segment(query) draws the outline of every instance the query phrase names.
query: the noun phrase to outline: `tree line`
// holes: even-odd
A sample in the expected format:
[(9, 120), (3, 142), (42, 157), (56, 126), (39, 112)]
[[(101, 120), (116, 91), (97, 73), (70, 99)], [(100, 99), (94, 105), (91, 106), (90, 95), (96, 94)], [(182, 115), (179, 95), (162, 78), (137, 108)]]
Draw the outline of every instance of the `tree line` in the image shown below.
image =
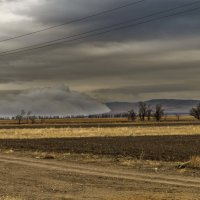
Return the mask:
[(127, 113), (129, 113), (128, 116), (129, 121), (135, 121), (139, 116), (140, 121), (145, 121), (146, 117), (149, 122), (153, 116), (154, 119), (155, 118), (156, 121), (160, 121), (161, 119), (164, 115), (164, 111), (163, 106), (158, 104), (159, 105), (156, 105), (153, 109), (153, 106), (149, 104), (147, 104), (144, 102), (139, 102), (138, 107), (139, 107), (138, 112), (137, 114), (134, 110), (134, 109), (131, 110)]
[[(36, 123), (36, 119), (38, 122), (38, 120), (42, 123), (44, 123), (46, 119), (58, 119), (79, 118), (128, 118), (129, 121), (136, 121), (137, 118), (141, 121), (145, 121), (145, 120), (149, 121), (153, 118), (155, 121), (159, 122), (165, 115), (165, 111), (163, 106), (159, 104), (153, 106), (144, 102), (139, 102), (138, 105), (138, 112), (137, 112), (133, 109), (129, 111), (126, 113), (121, 113), (115, 114), (107, 113), (99, 115), (92, 115), (86, 116), (82, 115), (64, 116), (40, 116), (32, 115), (31, 111), (26, 112), (25, 110), (21, 110), (21, 112), (17, 115), (11, 118), (11, 119), (19, 121), (18, 122), (18, 124), (25, 123), (32, 123), (32, 124)], [(190, 115), (199, 120), (200, 120), (200, 102), (197, 106), (192, 108), (189, 113)], [(179, 114), (176, 114), (178, 121), (180, 117), (180, 115)], [(9, 118), (1, 118), (1, 120), (5, 119), (6, 120)]]
[[(162, 117), (165, 115), (163, 106), (158, 104), (153, 108), (153, 106), (144, 102), (139, 102), (138, 105), (139, 109), (137, 114), (134, 109), (130, 110), (128, 113), (128, 117), (129, 121), (135, 121), (138, 117), (140, 120), (141, 121), (145, 121), (146, 118), (149, 122), (153, 117), (157, 122), (161, 121)], [(200, 120), (200, 102), (197, 106), (192, 108), (189, 113), (190, 115), (199, 120)], [(176, 115), (179, 121), (180, 116), (181, 115), (177, 114)]]

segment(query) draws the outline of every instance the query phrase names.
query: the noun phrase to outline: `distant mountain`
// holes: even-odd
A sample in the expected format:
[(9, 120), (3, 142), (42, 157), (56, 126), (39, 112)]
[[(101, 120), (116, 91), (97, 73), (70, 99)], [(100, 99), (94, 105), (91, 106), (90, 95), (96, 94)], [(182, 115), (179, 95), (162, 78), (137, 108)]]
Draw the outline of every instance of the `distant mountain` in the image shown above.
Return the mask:
[[(145, 101), (145, 103), (150, 104), (153, 106), (157, 105), (158, 104), (163, 106), (165, 110), (166, 113), (171, 114), (177, 113), (184, 114), (188, 114), (191, 108), (196, 106), (199, 102), (200, 104), (200, 100), (188, 100), (170, 99), (152, 99), (154, 100)], [(110, 107), (111, 113), (123, 113), (133, 109), (137, 111), (138, 109), (138, 102), (131, 103), (129, 102), (110, 102), (106, 103), (106, 104), (109, 109)]]

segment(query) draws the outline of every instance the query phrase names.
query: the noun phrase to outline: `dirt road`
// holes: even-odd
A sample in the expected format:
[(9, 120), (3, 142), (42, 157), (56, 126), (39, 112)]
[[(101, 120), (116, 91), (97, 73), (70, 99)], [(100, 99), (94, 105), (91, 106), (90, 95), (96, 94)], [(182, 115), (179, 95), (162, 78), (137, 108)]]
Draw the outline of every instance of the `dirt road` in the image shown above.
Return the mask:
[(20, 157), (0, 155), (0, 192), (1, 196), (19, 197), (23, 199), (72, 199), (76, 200), (83, 199), (107, 199), (105, 200), (123, 199), (200, 199), (200, 178), (189, 177), (178, 175), (174, 176), (161, 174), (160, 172), (143, 173), (130, 169), (123, 169), (119, 167), (106, 167), (94, 165), (58, 161), (56, 160), (44, 160)]

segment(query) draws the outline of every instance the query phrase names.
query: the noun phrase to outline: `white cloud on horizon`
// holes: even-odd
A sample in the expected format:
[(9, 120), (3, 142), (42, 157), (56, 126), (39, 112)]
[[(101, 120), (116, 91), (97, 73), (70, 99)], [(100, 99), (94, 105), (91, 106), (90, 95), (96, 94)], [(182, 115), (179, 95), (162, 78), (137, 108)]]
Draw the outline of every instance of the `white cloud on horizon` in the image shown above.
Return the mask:
[(61, 115), (59, 116), (76, 115), (83, 115), (98, 114), (105, 113), (110, 111), (106, 106), (94, 100), (88, 96), (71, 90), (68, 87), (62, 86), (61, 87), (33, 89), (25, 90), (16, 94), (11, 94), (7, 95), (0, 99), (0, 116), (14, 116), (20, 113), (22, 109), (26, 111), (31, 111), (33, 115), (50, 116), (54, 116)]

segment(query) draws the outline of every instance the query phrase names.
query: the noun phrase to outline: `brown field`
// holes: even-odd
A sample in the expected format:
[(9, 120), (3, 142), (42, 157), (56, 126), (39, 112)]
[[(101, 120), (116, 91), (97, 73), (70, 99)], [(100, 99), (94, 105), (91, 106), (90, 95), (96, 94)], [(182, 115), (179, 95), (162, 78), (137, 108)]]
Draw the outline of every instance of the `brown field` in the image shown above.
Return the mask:
[(128, 127), (106, 127), (74, 128), (37, 128), (33, 129), (29, 128), (20, 129), (16, 128), (12, 129), (0, 129), (0, 149), (4, 150), (9, 149), (16, 151), (34, 151), (54, 153), (79, 153), (99, 155), (117, 156), (131, 156), (132, 158), (143, 159), (166, 161), (188, 161), (192, 156), (196, 156), (200, 155), (200, 125), (164, 126), (143, 126)]
[(58, 138), (24, 139), (0, 139), (0, 149), (3, 151), (10, 149), (13, 151), (28, 151), (37, 152), (35, 151), (43, 152), (68, 154), (70, 153), (100, 155), (109, 156), (117, 158), (122, 157), (130, 157), (134, 159), (154, 160), (161, 161), (188, 161), (192, 156), (196, 156), (200, 155), (200, 135), (193, 135), (189, 136), (142, 136), (114, 137), (99, 137), (77, 138)]
[[(37, 124), (45, 123), (46, 124), (59, 124), (80, 123), (111, 123), (124, 122), (128, 122), (128, 119), (126, 118), (66, 118), (64, 119), (44, 119), (42, 120), (38, 119), (34, 122)], [(0, 120), (0, 124), (18, 124), (18, 121), (16, 120)], [(21, 124), (27, 124), (27, 120), (22, 120)], [(30, 119), (28, 123), (31, 124), (31, 123)]]
[[(28, 125), (24, 124), (19, 125), (13, 124), (1, 124), (0, 133), (0, 166), (1, 170), (0, 189), (0, 200), (33, 200), (38, 199), (44, 200), (48, 199), (57, 200), (63, 199), (68, 200), (96, 199), (107, 200), (200, 200), (200, 157), (200, 126), (199, 122), (187, 120), (177, 122), (172, 118), (159, 123), (151, 122), (147, 122), (143, 123), (139, 122), (132, 123), (121, 119), (108, 119), (95, 119), (87, 121), (89, 119), (78, 119), (68, 122), (64, 121), (64, 127), (60, 121), (54, 120), (52, 125), (50, 120), (43, 124)], [(185, 167), (180, 169), (176, 168), (180, 165)], [(128, 175), (121, 176), (125, 171)], [(182, 164), (188, 163), (186, 167)], [(53, 125), (58, 125), (55, 129)]]

